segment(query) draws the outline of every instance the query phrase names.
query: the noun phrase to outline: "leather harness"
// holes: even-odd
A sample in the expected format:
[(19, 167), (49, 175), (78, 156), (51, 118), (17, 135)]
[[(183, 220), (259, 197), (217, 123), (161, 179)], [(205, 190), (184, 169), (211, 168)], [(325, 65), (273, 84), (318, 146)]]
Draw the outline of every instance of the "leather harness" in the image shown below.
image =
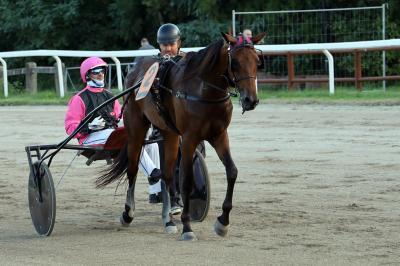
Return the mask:
[[(162, 102), (162, 98), (160, 92), (162, 90), (166, 91), (173, 96), (179, 99), (194, 101), (210, 104), (214, 104), (221, 103), (229, 99), (231, 96), (236, 97), (238, 96), (238, 86), (236, 82), (247, 79), (254, 79), (257, 77), (250, 76), (237, 78), (232, 68), (232, 57), (231, 53), (235, 50), (247, 47), (254, 49), (254, 46), (250, 43), (243, 42), (242, 44), (232, 47), (231, 45), (228, 50), (228, 66), (227, 73), (221, 76), (226, 79), (228, 87), (234, 87), (235, 91), (233, 92), (227, 91), (226, 95), (218, 99), (203, 99), (196, 96), (190, 95), (186, 92), (174, 91), (164, 85), (168, 74), (173, 65), (176, 65), (178, 61), (184, 58), (180, 55), (172, 57), (159, 55), (156, 57), (160, 64), (160, 66), (155, 83), (150, 91), (158, 113), (163, 119), (165, 123), (171, 130), (180, 135), (180, 133), (170, 116), (168, 111)], [(207, 82), (199, 77), (196, 77), (207, 86), (225, 92), (227, 90), (211, 83)], [(124, 108), (126, 103), (125, 101), (122, 108)], [(127, 97), (128, 100), (131, 97)]]

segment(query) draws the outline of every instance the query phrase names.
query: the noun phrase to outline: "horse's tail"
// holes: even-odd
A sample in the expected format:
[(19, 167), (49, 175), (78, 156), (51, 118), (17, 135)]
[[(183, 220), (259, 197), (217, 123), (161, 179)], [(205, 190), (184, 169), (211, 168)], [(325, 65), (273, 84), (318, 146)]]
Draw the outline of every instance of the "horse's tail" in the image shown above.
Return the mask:
[(95, 182), (96, 186), (96, 188), (102, 188), (109, 184), (122, 179), (125, 175), (127, 171), (129, 160), (128, 161), (127, 150), (127, 145), (123, 145), (125, 146), (120, 150), (120, 152), (118, 156), (113, 162), (111, 166), (107, 169), (105, 173), (97, 178)]

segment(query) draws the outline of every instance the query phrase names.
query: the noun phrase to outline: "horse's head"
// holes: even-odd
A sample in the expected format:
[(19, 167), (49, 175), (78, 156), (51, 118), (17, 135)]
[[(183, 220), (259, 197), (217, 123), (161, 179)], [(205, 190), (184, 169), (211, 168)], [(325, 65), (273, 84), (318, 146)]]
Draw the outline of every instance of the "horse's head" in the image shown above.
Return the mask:
[(265, 32), (259, 34), (255, 37), (249, 38), (242, 35), (237, 36), (236, 38), (228, 34), (222, 33), (225, 41), (229, 43), (229, 48), (228, 52), (229, 60), (228, 72), (230, 77), (240, 94), (240, 99), (243, 110), (243, 112), (253, 110), (259, 102), (257, 95), (257, 67), (259, 64), (259, 59), (256, 51), (254, 45), (261, 41), (266, 34)]

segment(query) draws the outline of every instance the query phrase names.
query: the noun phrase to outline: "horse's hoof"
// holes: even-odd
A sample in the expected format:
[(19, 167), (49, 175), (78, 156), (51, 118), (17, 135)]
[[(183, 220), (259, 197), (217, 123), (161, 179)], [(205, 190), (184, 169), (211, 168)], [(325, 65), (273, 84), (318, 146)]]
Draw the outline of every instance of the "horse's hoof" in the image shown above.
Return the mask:
[(164, 232), (168, 234), (174, 234), (178, 232), (178, 230), (174, 222), (170, 221), (165, 224)]
[(121, 216), (120, 217), (120, 222), (122, 226), (127, 227), (130, 225), (133, 220), (133, 218), (128, 216), (126, 213), (127, 212), (123, 212)]
[(216, 233), (216, 234), (223, 237), (227, 235), (229, 225), (225, 226), (220, 223), (218, 219), (217, 219), (214, 225), (214, 229)]
[(187, 233), (182, 233), (181, 238), (182, 241), (196, 241), (198, 240), (196, 236), (193, 232), (185, 232)]
[(177, 227), (174, 225), (172, 226), (165, 226), (164, 231), (166, 234), (176, 234), (178, 231)]

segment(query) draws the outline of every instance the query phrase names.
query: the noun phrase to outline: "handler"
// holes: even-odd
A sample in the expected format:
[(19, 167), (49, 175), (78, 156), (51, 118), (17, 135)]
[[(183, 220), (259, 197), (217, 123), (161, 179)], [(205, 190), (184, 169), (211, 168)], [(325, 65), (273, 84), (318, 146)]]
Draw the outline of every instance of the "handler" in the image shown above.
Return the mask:
[[(185, 53), (180, 52), (181, 44), (181, 34), (179, 28), (174, 24), (170, 23), (166, 23), (161, 26), (158, 30), (157, 35), (157, 42), (159, 45), (160, 52), (159, 56), (164, 57), (168, 57), (173, 60), (176, 59), (180, 59), (177, 57), (184, 57)], [(172, 189), (174, 194), (171, 200), (171, 205), (170, 214), (174, 215), (181, 214), (183, 205), (179, 191), (179, 168), (181, 157), (181, 155), (179, 151), (176, 164), (176, 168), (174, 178)], [(197, 150), (205, 156), (205, 145), (203, 140), (197, 147)]]
[[(181, 46), (180, 30), (176, 25), (171, 23), (161, 25), (157, 32), (157, 42), (159, 45), (160, 52), (159, 56), (163, 57), (167, 56), (172, 58), (176, 56), (182, 56), (185, 54), (180, 54), (179, 50)], [(177, 215), (181, 213), (183, 205), (181, 201), (181, 198), (179, 194), (176, 190), (177, 183), (175, 179), (177, 179), (175, 175), (174, 180), (172, 187), (173, 192), (174, 191), (173, 196), (171, 199), (171, 204), (170, 215)], [(157, 129), (156, 128), (152, 134), (158, 134)], [(177, 167), (179, 168), (179, 161), (178, 159)]]
[[(84, 118), (88, 114), (101, 104), (113, 97), (112, 93), (105, 89), (105, 77), (108, 65), (104, 60), (98, 57), (91, 57), (84, 60), (80, 67), (80, 72), (81, 78), (85, 85), (85, 87), (71, 98), (68, 104), (68, 108), (64, 122), (66, 132), (68, 135), (72, 134)], [(119, 102), (117, 100), (108, 104), (101, 109), (97, 111), (94, 118), (75, 135), (81, 145), (101, 145), (105, 144), (109, 136), (118, 126), (118, 118), (121, 112), (121, 107)], [(156, 183), (161, 179), (161, 172), (159, 168), (159, 160), (158, 145), (154, 143), (146, 145), (146, 149), (142, 149), (142, 151), (139, 163), (139, 167), (148, 177), (150, 185)], [(150, 157), (147, 151), (153, 155), (154, 162)]]

